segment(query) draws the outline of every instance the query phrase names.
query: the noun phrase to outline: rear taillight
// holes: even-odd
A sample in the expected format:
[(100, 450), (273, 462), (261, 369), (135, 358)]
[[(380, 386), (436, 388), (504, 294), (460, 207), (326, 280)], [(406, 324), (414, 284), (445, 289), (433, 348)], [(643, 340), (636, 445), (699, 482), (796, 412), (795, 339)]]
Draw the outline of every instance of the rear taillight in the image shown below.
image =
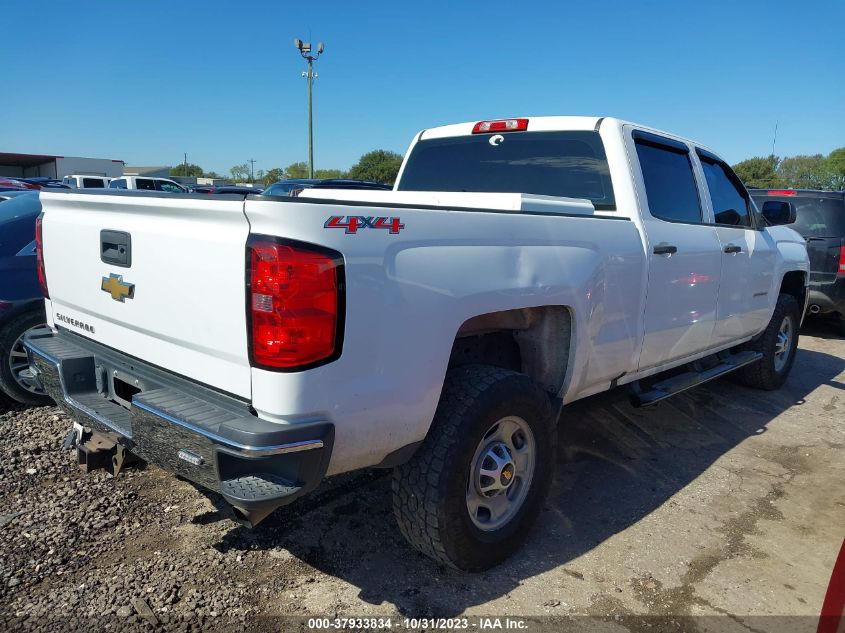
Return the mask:
[(838, 274), (845, 275), (845, 245), (842, 245), (840, 248), (839, 260), (838, 269)]
[(49, 298), (49, 293), (47, 284), (44, 264), (43, 249), (42, 222), (43, 214), (36, 217), (35, 232), (36, 258), (37, 268), (37, 275), (42, 292), (45, 298)]
[(472, 131), (473, 134), (518, 131), (523, 131), (527, 130), (528, 123), (528, 119), (511, 119), (488, 121), (482, 121), (475, 124)]
[(301, 369), (330, 361), (339, 357), (342, 343), (343, 291), (343, 274), (342, 259), (339, 253), (301, 243), (278, 240), (271, 237), (253, 236), (248, 243), (247, 307), (250, 320), (251, 361), (254, 366), (282, 370)]

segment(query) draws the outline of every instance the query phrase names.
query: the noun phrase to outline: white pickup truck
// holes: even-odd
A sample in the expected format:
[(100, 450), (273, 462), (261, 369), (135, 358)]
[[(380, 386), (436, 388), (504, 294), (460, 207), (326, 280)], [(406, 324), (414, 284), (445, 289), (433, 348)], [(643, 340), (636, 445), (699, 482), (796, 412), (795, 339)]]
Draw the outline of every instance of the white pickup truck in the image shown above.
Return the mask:
[(30, 373), (76, 420), (74, 436), (81, 465), (120, 467), (135, 455), (218, 493), (250, 525), (312, 489), (326, 476), (370, 467), (393, 468), (394, 511), (402, 532), (419, 551), (459, 569), (482, 570), (498, 563), (518, 547), (541, 508), (554, 471), (556, 425), (567, 420), (565, 404), (628, 383), (638, 405), (649, 404), (732, 370), (750, 386), (773, 390), (785, 381), (794, 360), (807, 292), (808, 260), (803, 239), (786, 225), (795, 218), (789, 202), (774, 202), (759, 211), (727, 164), (699, 143), (608, 117), (542, 117), (459, 124), (422, 131), (410, 146), (394, 191), (305, 191), (301, 197), (166, 195), (153, 192), (42, 192), (43, 213), (37, 228), (37, 248), (49, 327), (29, 336)]

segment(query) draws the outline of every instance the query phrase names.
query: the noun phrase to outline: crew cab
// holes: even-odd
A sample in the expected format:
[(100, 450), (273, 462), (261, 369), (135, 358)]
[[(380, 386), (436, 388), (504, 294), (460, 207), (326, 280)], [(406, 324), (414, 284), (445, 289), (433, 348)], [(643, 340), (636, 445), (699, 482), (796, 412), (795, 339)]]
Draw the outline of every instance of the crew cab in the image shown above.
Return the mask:
[(810, 268), (803, 238), (786, 225), (796, 218), (790, 201), (774, 201), (760, 212), (726, 162), (702, 144), (622, 120), (594, 117), (535, 117), (464, 123), (421, 131), (408, 149), (394, 191), (305, 189), (300, 196), (199, 197), (141, 192), (43, 192), (37, 244), (49, 328), (27, 336), (31, 375), (76, 420), (67, 443), (76, 443), (80, 464), (118, 468), (134, 455), (219, 493), (240, 520), (252, 524), (315, 488), (325, 476), (367, 468), (393, 468), (393, 509), (402, 533), (417, 549), (443, 563), (465, 570), (486, 570), (517, 549), (541, 509), (554, 469), (557, 425), (572, 401), (627, 384), (641, 407), (731, 371), (752, 388), (776, 389), (786, 380), (795, 357)]
[(134, 190), (157, 191), (171, 193), (187, 193), (189, 189), (174, 181), (169, 179), (157, 177), (123, 176), (112, 180), (107, 186), (112, 189)]

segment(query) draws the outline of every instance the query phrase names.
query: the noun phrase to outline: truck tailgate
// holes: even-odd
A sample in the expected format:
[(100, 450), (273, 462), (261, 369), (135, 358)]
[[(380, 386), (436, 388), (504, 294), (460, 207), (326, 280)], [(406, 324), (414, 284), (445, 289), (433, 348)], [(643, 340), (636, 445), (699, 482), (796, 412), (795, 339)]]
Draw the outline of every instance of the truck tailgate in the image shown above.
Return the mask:
[(48, 320), (57, 326), (196, 381), (247, 399), (251, 395), (246, 326), (245, 293), (245, 246), (249, 230), (241, 199), (208, 199), (168, 194), (42, 193), (44, 262), (50, 299), (47, 303)]

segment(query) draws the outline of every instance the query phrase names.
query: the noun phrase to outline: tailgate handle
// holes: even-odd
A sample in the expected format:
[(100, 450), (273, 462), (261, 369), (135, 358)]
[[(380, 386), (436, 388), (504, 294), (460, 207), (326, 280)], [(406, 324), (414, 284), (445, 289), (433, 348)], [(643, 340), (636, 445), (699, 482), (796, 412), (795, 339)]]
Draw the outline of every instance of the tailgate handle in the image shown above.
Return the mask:
[(101, 230), (100, 235), (100, 257), (102, 262), (121, 267), (131, 267), (131, 235), (127, 232), (111, 230)]

